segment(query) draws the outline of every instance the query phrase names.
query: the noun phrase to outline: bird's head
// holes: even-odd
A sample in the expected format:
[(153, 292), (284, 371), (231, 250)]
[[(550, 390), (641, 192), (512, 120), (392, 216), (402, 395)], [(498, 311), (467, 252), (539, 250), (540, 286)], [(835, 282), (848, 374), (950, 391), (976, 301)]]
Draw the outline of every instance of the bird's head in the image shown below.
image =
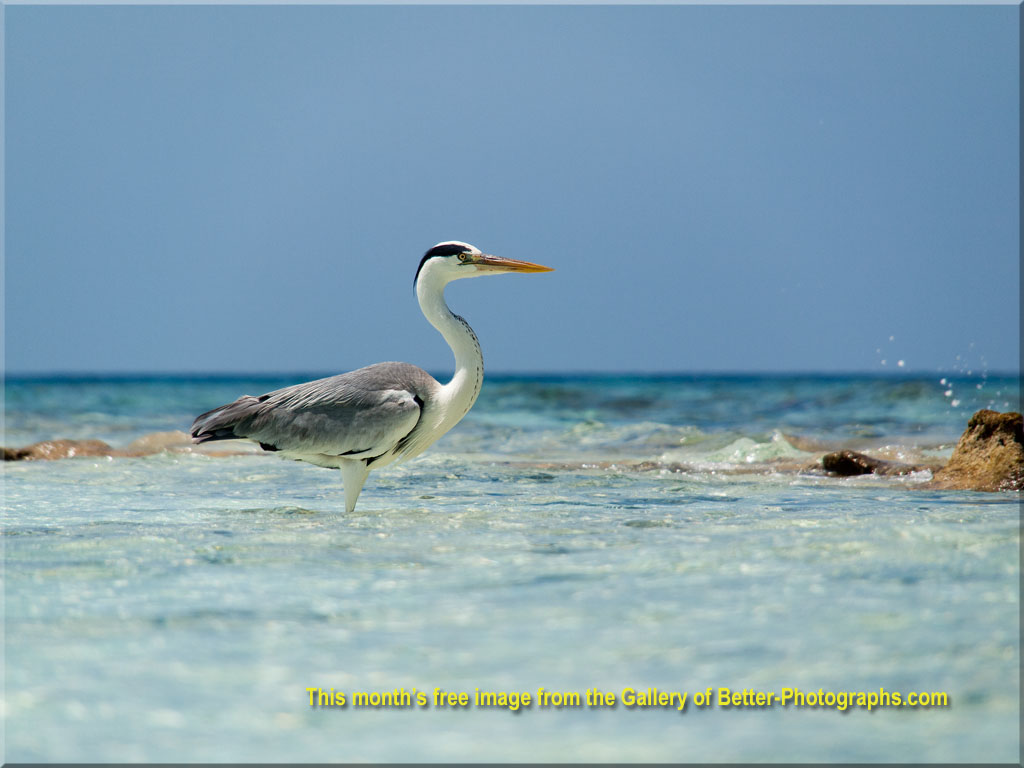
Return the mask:
[(423, 272), (428, 271), (431, 276), (436, 276), (446, 283), (456, 279), (511, 272), (542, 272), (553, 271), (552, 268), (530, 262), (500, 257), (483, 253), (476, 247), (460, 241), (446, 241), (437, 244), (428, 250), (422, 258), (414, 280), (415, 285)]

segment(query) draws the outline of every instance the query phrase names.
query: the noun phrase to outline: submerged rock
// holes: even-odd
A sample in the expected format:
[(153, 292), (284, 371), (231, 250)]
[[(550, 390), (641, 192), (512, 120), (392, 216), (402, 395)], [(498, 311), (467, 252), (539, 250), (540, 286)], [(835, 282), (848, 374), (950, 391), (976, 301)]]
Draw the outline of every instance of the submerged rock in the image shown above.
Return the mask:
[(170, 431), (150, 433), (134, 441), (123, 449), (115, 453), (121, 456), (144, 456), (165, 451), (189, 451), (193, 448), (190, 436), (181, 430)]
[(940, 489), (956, 489), (986, 491), (1024, 490), (1024, 437), (1022, 433), (1022, 415), (1016, 412), (1000, 413), (989, 410), (980, 410), (972, 416), (947, 465), (936, 473), (929, 487)]
[(37, 443), (18, 449), (4, 449), (4, 460), (48, 460), (78, 457), (112, 456), (116, 452), (106, 443), (99, 440), (79, 440), (57, 439)]
[(245, 441), (224, 441), (212, 447), (193, 445), (190, 435), (181, 431), (167, 431), (147, 434), (121, 449), (114, 448), (100, 440), (83, 440), (57, 439), (39, 442), (22, 448), (3, 448), (3, 460), (52, 460), (79, 457), (141, 457), (165, 452), (172, 453), (198, 453), (216, 457), (256, 454), (261, 452), (258, 447)]
[(818, 453), (828, 451), (838, 446), (833, 443), (817, 438), (804, 435), (800, 435), (789, 433), (783, 433), (781, 437), (794, 448), (805, 453)]
[(822, 466), (827, 472), (842, 476), (852, 476), (866, 474), (889, 475), (904, 475), (932, 468), (931, 467), (914, 465), (874, 458), (865, 454), (850, 450), (843, 450), (827, 454), (822, 459)]

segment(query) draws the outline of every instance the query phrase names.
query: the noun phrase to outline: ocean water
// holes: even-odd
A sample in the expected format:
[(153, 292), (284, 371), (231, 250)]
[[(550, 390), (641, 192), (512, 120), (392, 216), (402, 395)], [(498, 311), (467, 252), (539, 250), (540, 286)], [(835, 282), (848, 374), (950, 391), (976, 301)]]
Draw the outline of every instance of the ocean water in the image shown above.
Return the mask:
[[(225, 456), (169, 451), (136, 458), (89, 458), (4, 464), (5, 754), (6, 761), (664, 761), (1019, 762), (1019, 494), (927, 490), (928, 470), (901, 477), (831, 478), (808, 469), (826, 449), (850, 447), (913, 463), (942, 463), (975, 409), (1020, 410), (1020, 379), (993, 375), (941, 379), (861, 376), (489, 377), (471, 414), (421, 458), (371, 474), (354, 515), (345, 515), (339, 474), (254, 451)], [(6, 384), (4, 445), (13, 447), (51, 438), (101, 439), (118, 448), (152, 432), (187, 429), (194, 415), (246, 393), (259, 394), (306, 376), (234, 378), (9, 379)], [(691, 695), (709, 689), (946, 692), (950, 706), (861, 708), (696, 705)], [(345, 693), (394, 691), (529, 692), (535, 703), (519, 710), (473, 706), (310, 707), (308, 688)], [(688, 708), (625, 706), (621, 692), (653, 688), (690, 693)], [(581, 694), (581, 706), (539, 706), (535, 695), (540, 690)], [(615, 707), (586, 706), (588, 688), (617, 695)]]

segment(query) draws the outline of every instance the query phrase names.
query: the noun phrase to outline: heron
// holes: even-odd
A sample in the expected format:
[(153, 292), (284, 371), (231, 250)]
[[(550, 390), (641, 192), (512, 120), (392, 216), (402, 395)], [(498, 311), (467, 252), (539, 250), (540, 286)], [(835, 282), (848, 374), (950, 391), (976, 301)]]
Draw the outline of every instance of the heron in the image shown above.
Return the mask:
[(443, 295), (447, 284), (458, 279), (515, 272), (529, 273), (554, 271), (540, 264), (487, 254), (463, 241), (444, 241), (430, 248), (422, 257), (414, 279), (415, 293), (424, 316), (440, 332), (455, 354), (455, 373), (444, 386), (421, 368), (404, 362), (380, 362), (351, 372), (283, 388), (258, 396), (246, 395), (196, 417), (190, 432), (194, 443), (241, 438), (258, 443), (264, 451), (323, 467), (340, 469), (347, 513), (352, 513), (370, 470), (418, 456), (459, 422), (473, 406), (482, 388), (483, 358), (479, 340), (465, 319), (450, 310)]

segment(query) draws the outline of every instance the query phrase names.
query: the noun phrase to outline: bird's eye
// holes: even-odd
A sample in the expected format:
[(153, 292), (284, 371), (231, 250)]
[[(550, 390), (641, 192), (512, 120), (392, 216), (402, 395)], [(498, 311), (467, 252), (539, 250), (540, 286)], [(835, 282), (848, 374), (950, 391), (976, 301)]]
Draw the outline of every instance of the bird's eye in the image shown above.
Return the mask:
[(458, 259), (459, 257), (460, 262), (465, 263), (470, 260), (470, 253), (463, 252), (458, 254)]

